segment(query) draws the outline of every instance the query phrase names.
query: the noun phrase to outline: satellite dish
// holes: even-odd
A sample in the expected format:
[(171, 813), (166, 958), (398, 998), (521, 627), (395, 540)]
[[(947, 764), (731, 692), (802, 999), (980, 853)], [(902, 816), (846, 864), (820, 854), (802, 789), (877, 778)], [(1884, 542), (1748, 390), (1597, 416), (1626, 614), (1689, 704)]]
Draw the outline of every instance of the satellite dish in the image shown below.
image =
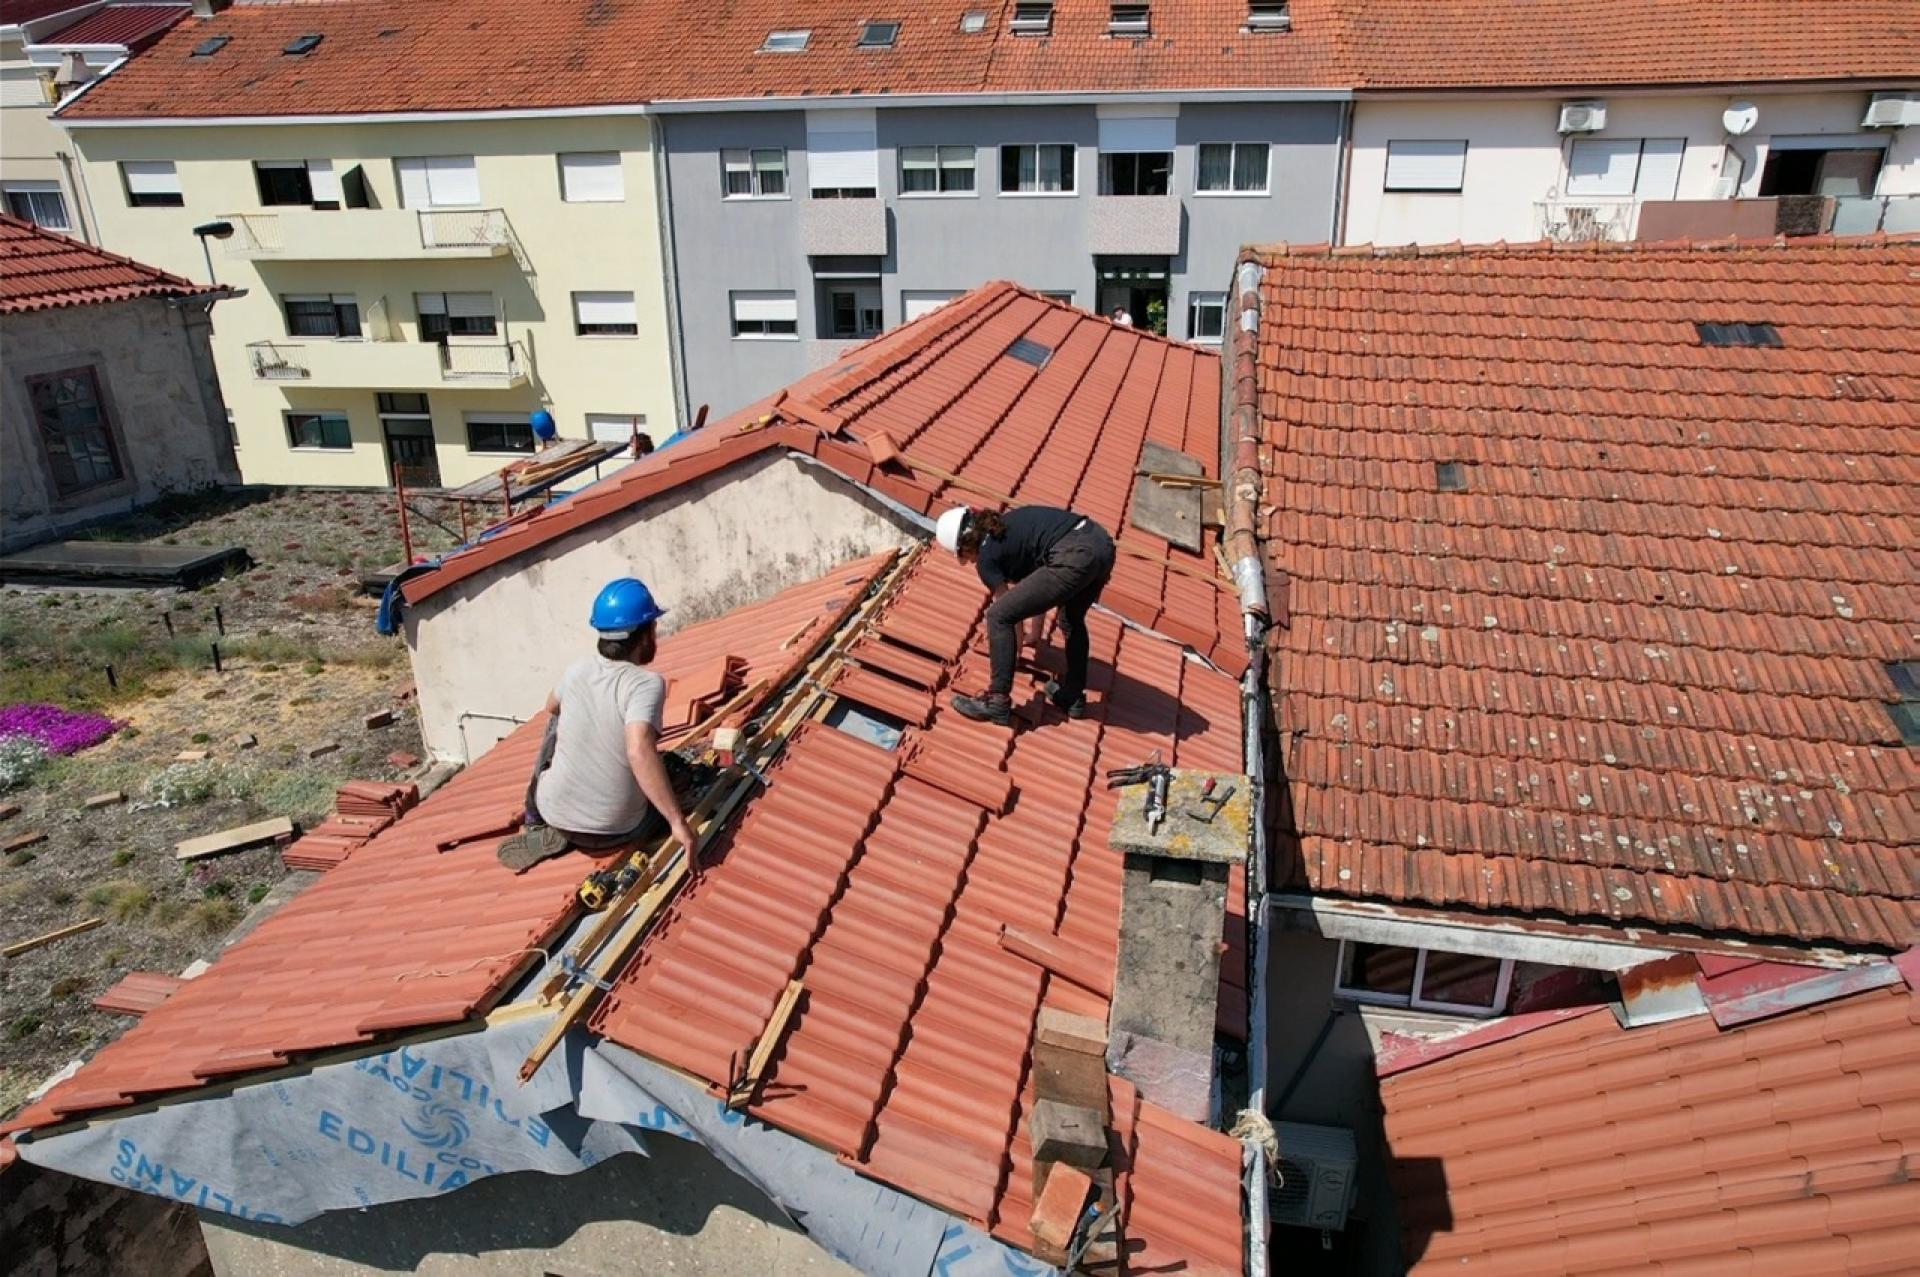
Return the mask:
[(1759, 112), (1757, 106), (1748, 101), (1736, 101), (1729, 105), (1723, 113), (1722, 120), (1726, 133), (1735, 136), (1742, 136), (1752, 131), (1758, 120)]

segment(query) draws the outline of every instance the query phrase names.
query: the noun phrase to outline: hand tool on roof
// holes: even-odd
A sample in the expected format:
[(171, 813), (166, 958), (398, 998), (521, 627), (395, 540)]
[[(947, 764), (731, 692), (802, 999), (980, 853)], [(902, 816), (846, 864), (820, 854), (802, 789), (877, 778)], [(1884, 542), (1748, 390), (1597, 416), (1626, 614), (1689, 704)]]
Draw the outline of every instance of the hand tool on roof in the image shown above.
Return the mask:
[(1196, 800), (1195, 807), (1187, 809), (1185, 813), (1188, 817), (1202, 823), (1211, 824), (1235, 794), (1237, 787), (1231, 784), (1215, 795), (1216, 779), (1209, 777), (1203, 786), (1202, 791)]
[(1129, 768), (1114, 769), (1107, 772), (1107, 788), (1114, 788), (1144, 783), (1147, 787), (1143, 810), (1149, 833), (1157, 833), (1158, 826), (1166, 819), (1168, 798), (1171, 782), (1171, 768), (1161, 761), (1161, 751), (1155, 750), (1148, 762)]

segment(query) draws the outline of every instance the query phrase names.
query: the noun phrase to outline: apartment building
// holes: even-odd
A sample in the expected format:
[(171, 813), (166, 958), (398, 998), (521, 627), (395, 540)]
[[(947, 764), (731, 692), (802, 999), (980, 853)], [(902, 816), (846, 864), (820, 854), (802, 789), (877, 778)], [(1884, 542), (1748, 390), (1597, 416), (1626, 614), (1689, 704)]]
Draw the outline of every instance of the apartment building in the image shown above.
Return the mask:
[[(1345, 24), (1350, 55), (1366, 69), (1355, 99), (1342, 242), (1384, 244), (1558, 240), (1621, 240), (1649, 236), (1920, 230), (1920, 40), (1913, 35), (1911, 5), (1894, 0), (1850, 0), (1813, 22), (1804, 6), (1769, 0), (1732, 10), (1700, 0), (1538, 6), (1467, 0), (1436, 7), (1393, 1), (1349, 6)], [(1796, 196), (1828, 197), (1831, 206), (1730, 208), (1725, 203)], [(1640, 225), (1645, 205), (1677, 203), (1646, 224)]]

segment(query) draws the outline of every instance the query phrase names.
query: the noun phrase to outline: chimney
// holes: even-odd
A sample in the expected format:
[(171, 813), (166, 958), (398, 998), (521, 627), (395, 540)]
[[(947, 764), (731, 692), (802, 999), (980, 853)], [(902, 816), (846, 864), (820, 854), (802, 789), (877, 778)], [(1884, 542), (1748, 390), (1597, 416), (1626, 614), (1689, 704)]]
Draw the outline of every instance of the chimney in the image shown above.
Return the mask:
[(232, 0), (192, 0), (191, 10), (194, 17), (204, 19), (211, 18), (230, 6)]
[(1204, 1123), (1209, 1117), (1214, 1083), (1213, 1053), (1222, 942), (1230, 867), (1245, 860), (1250, 837), (1250, 783), (1245, 775), (1172, 770), (1165, 816), (1150, 829), (1145, 808), (1150, 785), (1125, 787), (1112, 827), (1109, 845), (1125, 857), (1121, 935), (1112, 994), (1107, 1069), (1133, 1082), (1142, 1097), (1182, 1117)]

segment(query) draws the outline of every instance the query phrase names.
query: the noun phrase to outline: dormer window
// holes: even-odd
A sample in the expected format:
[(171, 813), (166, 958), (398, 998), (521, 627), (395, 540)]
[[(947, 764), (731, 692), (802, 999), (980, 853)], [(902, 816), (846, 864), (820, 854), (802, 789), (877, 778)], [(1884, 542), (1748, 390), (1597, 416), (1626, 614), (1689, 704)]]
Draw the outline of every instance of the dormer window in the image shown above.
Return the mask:
[(1052, 0), (1016, 0), (1010, 23), (1010, 33), (1017, 35), (1046, 35), (1050, 33), (1054, 8)]
[(1143, 37), (1150, 34), (1150, 7), (1148, 3), (1115, 1), (1110, 8), (1109, 34), (1130, 37)]
[(871, 20), (864, 23), (856, 47), (867, 48), (891, 48), (896, 42), (901, 24), (896, 21), (875, 21)]
[(1284, 31), (1289, 29), (1291, 23), (1288, 0), (1249, 0), (1247, 22), (1247, 29), (1251, 31)]
[(761, 51), (766, 52), (795, 52), (804, 51), (809, 45), (811, 30), (784, 30), (770, 32), (766, 38)]

